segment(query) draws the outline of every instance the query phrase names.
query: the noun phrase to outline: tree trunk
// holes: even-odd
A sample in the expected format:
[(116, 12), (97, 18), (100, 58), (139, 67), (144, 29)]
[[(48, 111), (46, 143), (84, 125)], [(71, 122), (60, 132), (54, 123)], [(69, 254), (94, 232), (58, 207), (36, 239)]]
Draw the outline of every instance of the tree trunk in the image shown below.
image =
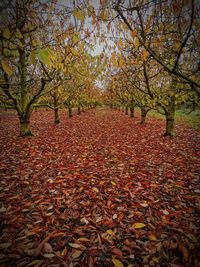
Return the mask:
[(126, 105), (125, 110), (125, 115), (128, 115), (128, 107)]
[(30, 122), (28, 120), (24, 120), (20, 118), (20, 136), (22, 137), (29, 136), (33, 136), (33, 135), (30, 129)]
[(143, 124), (146, 122), (146, 116), (148, 112), (148, 110), (146, 108), (142, 107), (141, 110), (141, 119), (140, 123)]
[(68, 107), (68, 115), (69, 117), (73, 117), (72, 108), (70, 104)]
[(57, 92), (55, 92), (53, 96), (54, 102), (54, 108), (55, 106), (54, 115), (54, 121), (57, 125), (58, 124), (60, 123), (59, 114), (58, 107), (57, 109), (58, 103), (58, 99)]
[(130, 117), (134, 117), (134, 107), (130, 107)]
[(175, 135), (174, 132), (174, 113), (168, 113), (166, 116), (166, 130), (164, 135), (167, 136), (173, 137)]
[(80, 106), (78, 106), (78, 110), (77, 114), (80, 115), (81, 114), (81, 110)]
[(164, 136), (168, 136), (173, 137), (175, 135), (174, 130), (174, 126), (175, 110), (175, 96), (172, 96), (169, 103), (167, 107), (167, 111), (165, 112), (166, 120), (166, 130)]
[(54, 111), (55, 123), (55, 124), (59, 124), (60, 123), (59, 114), (58, 108), (57, 107)]

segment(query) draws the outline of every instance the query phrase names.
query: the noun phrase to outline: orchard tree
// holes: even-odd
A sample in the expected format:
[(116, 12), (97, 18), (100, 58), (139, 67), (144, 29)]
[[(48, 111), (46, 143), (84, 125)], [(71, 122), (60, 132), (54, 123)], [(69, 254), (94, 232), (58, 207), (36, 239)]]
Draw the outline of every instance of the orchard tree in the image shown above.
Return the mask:
[(150, 54), (153, 59), (157, 62), (171, 75), (175, 76), (185, 82), (200, 96), (199, 63), (199, 55), (200, 51), (198, 42), (200, 33), (199, 32), (199, 20), (198, 16), (200, 8), (198, 0), (181, 1), (177, 0), (171, 1), (156, 1), (152, 2), (146, 1), (126, 1), (118, 0), (117, 3), (113, 3), (114, 8), (124, 23), (122, 27), (127, 27), (134, 39), (134, 44), (141, 44), (145, 50)]
[(20, 123), (20, 136), (28, 136), (32, 135), (30, 128), (30, 117), (33, 110), (34, 106), (42, 96), (51, 91), (54, 87), (59, 85), (53, 80), (57, 70), (53, 62), (57, 61), (56, 56), (52, 42), (52, 31), (54, 22), (51, 15), (51, 12), (56, 12), (53, 2), (27, 0), (25, 1), (13, 1), (9, 6), (5, 6), (4, 12), (1, 18), (1, 65), (1, 81), (0, 86), (3, 92), (3, 93), (12, 104), (13, 108), (16, 109)]

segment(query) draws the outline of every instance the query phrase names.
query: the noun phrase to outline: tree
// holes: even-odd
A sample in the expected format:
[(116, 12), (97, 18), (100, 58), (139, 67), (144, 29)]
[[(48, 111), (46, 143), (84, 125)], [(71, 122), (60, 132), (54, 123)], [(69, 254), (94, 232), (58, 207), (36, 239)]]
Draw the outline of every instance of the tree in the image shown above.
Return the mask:
[[(198, 41), (199, 36), (199, 32), (198, 28), (199, 24), (198, 15), (200, 6), (198, 5), (198, 1), (193, 0), (191, 1), (175, 1), (169, 2), (155, 1), (151, 7), (151, 2), (134, 1), (131, 3), (118, 0), (115, 9), (134, 37), (136, 42), (141, 44), (156, 62), (158, 62), (170, 75), (172, 74), (190, 85), (192, 90), (196, 92), (200, 97), (200, 82), (198, 77), (199, 67), (199, 59), (198, 61), (199, 49)], [(192, 57), (194, 64), (193, 65), (187, 64), (186, 68), (182, 64), (184, 56), (189, 64)], [(171, 58), (162, 58), (169, 52), (174, 56)], [(167, 37), (163, 41), (163, 36)], [(174, 36), (178, 37), (178, 41), (175, 37)]]
[(5, 15), (1, 21), (1, 53), (2, 57), (1, 64), (1, 82), (0, 86), (8, 100), (12, 102), (12, 106), (17, 111), (20, 123), (20, 136), (28, 136), (32, 135), (30, 128), (30, 117), (34, 107), (40, 97), (46, 94), (53, 89), (56, 85), (54, 81), (54, 76), (56, 72), (56, 68), (53, 68), (53, 61), (56, 57), (51, 44), (50, 44), (52, 36), (50, 34), (44, 37), (44, 30), (46, 29), (46, 25), (49, 25), (48, 30), (50, 31), (53, 26), (52, 22), (46, 14), (52, 10), (52, 2), (47, 2), (42, 3), (32, 0), (25, 1), (13, 1), (11, 5), (4, 8)]

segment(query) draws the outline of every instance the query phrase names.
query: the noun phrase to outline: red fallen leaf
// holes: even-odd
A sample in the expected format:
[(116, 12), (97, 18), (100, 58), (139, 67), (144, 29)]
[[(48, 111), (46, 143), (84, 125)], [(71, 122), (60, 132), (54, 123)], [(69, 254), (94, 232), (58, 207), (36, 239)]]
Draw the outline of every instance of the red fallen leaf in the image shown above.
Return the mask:
[(115, 247), (111, 249), (112, 254), (117, 255), (115, 256), (122, 257), (123, 255), (123, 253), (119, 248)]
[(79, 240), (77, 241), (83, 242), (87, 242), (85, 243), (90, 242), (90, 239), (82, 237), (77, 239)]
[(136, 242), (128, 239), (125, 239), (123, 243), (125, 243), (123, 244), (129, 247), (134, 248), (136, 246)]
[(185, 247), (181, 244), (179, 244), (179, 246), (178, 246), (180, 251), (181, 251), (183, 255), (184, 261), (188, 262), (189, 258), (189, 250), (185, 249), (187, 248)]
[(54, 237), (64, 236), (65, 234), (66, 233), (62, 232), (57, 231), (52, 233), (49, 235), (53, 238)]
[(95, 265), (95, 264), (94, 260), (92, 256), (89, 256), (88, 259), (88, 266), (90, 267), (94, 267)]
[[(137, 113), (134, 120), (130, 120), (121, 113), (115, 110), (88, 111), (80, 118), (74, 117), (72, 122), (68, 121), (59, 126), (59, 131), (50, 123), (51, 117), (49, 112), (39, 111), (40, 116), (33, 114), (33, 125), (38, 134), (35, 138), (27, 140), (20, 140), (14, 137), (14, 128), (11, 123), (16, 127), (14, 116), (10, 117), (10, 111), (6, 111), (6, 127), (0, 127), (0, 144), (3, 148), (0, 154), (0, 174), (1, 178), (0, 193), (5, 192), (1, 199), (2, 203), (1, 207), (5, 207), (7, 211), (0, 214), (7, 223), (3, 226), (2, 243), (10, 242), (21, 250), (20, 243), (28, 244), (28, 249), (23, 251), (31, 258), (27, 259), (27, 263), (21, 258), (13, 260), (17, 266), (22, 264), (26, 266), (36, 254), (56, 254), (51, 258), (43, 257), (43, 261), (36, 263), (34, 267), (39, 265), (50, 266), (59, 265), (58, 258), (64, 261), (69, 257), (65, 266), (69, 265), (72, 259), (72, 266), (78, 264), (89, 265), (88, 255), (93, 257), (92, 265), (98, 265), (99, 258), (105, 251), (105, 246), (109, 249), (116, 245), (118, 237), (130, 238), (128, 245), (123, 245), (124, 265), (133, 259), (138, 253), (146, 266), (159, 264), (153, 261), (152, 257), (156, 255), (159, 259), (160, 263), (164, 261), (166, 249), (171, 251), (168, 255), (168, 264), (172, 266), (176, 262), (195, 265), (193, 253), (187, 257), (190, 250), (196, 249), (197, 245), (196, 237), (197, 219), (194, 212), (199, 209), (198, 198), (198, 186), (197, 175), (199, 171), (199, 151), (197, 146), (199, 137), (199, 133), (177, 126), (178, 135), (173, 140), (162, 138), (160, 129), (164, 126), (164, 122), (149, 118), (150, 123), (143, 126), (138, 125)], [(88, 252), (74, 260), (70, 255), (74, 252), (73, 248), (66, 249), (66, 244), (74, 241), (80, 237), (88, 238)], [(144, 222), (148, 225), (148, 229), (160, 239), (154, 243), (147, 228), (131, 231), (129, 226), (134, 222)], [(16, 230), (29, 223), (28, 231), (34, 231), (37, 225), (36, 235), (25, 236), (25, 230), (18, 231), (16, 240)], [(110, 229), (116, 229), (115, 240), (111, 234), (111, 240), (104, 239), (100, 235)], [(43, 250), (45, 242), (53, 245), (59, 253), (47, 253)], [(4, 245), (0, 252), (4, 255), (17, 254), (10, 245), (7, 249)], [(41, 247), (43, 234), (53, 232), (52, 242), (46, 240)], [(89, 224), (81, 224), (82, 228), (76, 227), (84, 216)], [(110, 219), (114, 220), (114, 226), (107, 225), (103, 226), (103, 222)], [(183, 248), (177, 254), (177, 240), (181, 240)], [(99, 193), (87, 194), (93, 187), (99, 188)], [(169, 169), (172, 174), (170, 179), (164, 175)], [(122, 174), (120, 163), (127, 165)], [(109, 207), (105, 204), (108, 199), (114, 204)], [(54, 183), (56, 173), (58, 173), (58, 183)], [(44, 196), (43, 200), (35, 204), (33, 203)], [(35, 157), (29, 156), (34, 149)], [(26, 187), (29, 194), (28, 201), (26, 195)], [(146, 201), (150, 207), (143, 207)], [(4, 121), (1, 109), (0, 118)], [(173, 232), (173, 236), (169, 235), (169, 230)], [(37, 248), (40, 253), (33, 253)], [(101, 178), (106, 182), (100, 184)], [(117, 186), (112, 185), (111, 181), (115, 182)], [(175, 161), (178, 156), (181, 161)], [(112, 264), (110, 257), (108, 264)], [(91, 198), (96, 194), (96, 199)], [(130, 241), (136, 242), (135, 246)], [(90, 142), (89, 146), (84, 144)], [(15, 172), (16, 177), (11, 174)], [(170, 219), (168, 224), (166, 218)], [(29, 244), (29, 239), (33, 244)]]

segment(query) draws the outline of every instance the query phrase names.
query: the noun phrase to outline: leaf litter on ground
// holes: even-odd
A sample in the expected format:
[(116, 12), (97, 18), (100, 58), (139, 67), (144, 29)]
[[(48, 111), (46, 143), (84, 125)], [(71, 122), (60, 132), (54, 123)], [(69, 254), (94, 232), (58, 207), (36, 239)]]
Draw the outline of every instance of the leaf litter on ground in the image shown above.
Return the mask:
[(150, 117), (145, 125), (139, 125), (138, 113), (133, 120), (117, 110), (89, 110), (81, 115), (68, 119), (64, 111), (61, 111), (61, 124), (53, 125), (53, 113), (49, 111), (38, 111), (34, 113), (31, 122), (35, 136), (30, 138), (18, 138), (18, 121), (15, 113), (10, 111), (2, 112), (0, 116), (1, 120), (0, 135), (0, 174), (1, 178), (0, 193), (0, 221), (1, 225), (0, 242), (0, 264), (5, 267), (9, 266), (96, 266), (199, 266), (199, 250), (200, 200), (199, 176), (200, 136), (198, 131), (189, 128), (183, 124), (176, 126), (177, 135), (174, 139), (163, 137), (164, 127), (164, 122)]

